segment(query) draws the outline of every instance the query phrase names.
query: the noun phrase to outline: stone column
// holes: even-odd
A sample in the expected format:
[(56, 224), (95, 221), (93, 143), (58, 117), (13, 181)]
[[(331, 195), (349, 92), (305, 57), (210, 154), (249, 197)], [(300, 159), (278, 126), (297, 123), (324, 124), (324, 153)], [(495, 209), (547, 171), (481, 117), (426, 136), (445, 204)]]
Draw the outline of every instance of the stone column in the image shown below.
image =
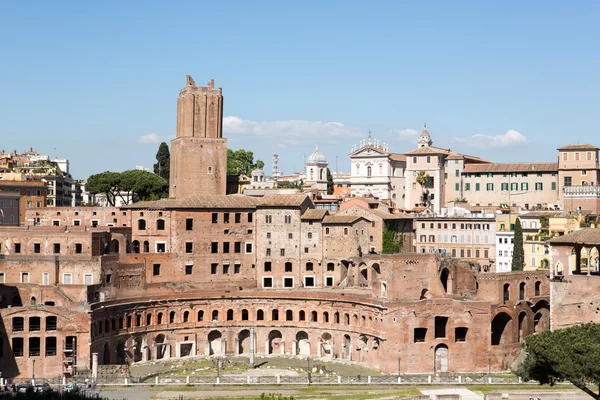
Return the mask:
[(98, 353), (93, 353), (92, 356), (92, 378), (93, 382), (96, 382), (98, 378)]
[(297, 352), (298, 348), (297, 349), (298, 344), (296, 340), (292, 341), (292, 355), (297, 355), (298, 351)]
[(280, 343), (281, 349), (280, 348), (281, 355), (285, 355), (286, 354), (285, 351), (285, 341), (282, 339)]
[(317, 347), (317, 357), (321, 357), (322, 351), (323, 342), (319, 341), (318, 340)]
[(249, 363), (251, 367), (254, 367), (255, 363), (255, 354), (256, 350), (255, 335), (254, 327), (250, 327), (250, 346)]

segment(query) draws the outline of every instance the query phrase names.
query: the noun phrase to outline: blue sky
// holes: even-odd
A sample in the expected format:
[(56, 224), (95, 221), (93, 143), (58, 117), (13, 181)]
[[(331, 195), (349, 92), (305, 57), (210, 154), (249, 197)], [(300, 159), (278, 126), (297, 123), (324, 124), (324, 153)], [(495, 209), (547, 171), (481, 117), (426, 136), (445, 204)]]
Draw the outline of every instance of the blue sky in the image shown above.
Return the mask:
[(37, 1), (0, 2), (0, 149), (24, 151), (31, 146), (41, 153), (70, 159), (73, 176), (80, 179), (105, 170), (125, 170), (140, 165), (151, 167), (159, 142), (174, 137), (176, 98), (189, 73), (199, 85), (213, 78), (225, 95), (224, 132), (232, 149), (246, 148), (265, 161), (270, 174), (273, 153), (280, 154), (280, 166), (285, 174), (302, 168), (304, 155), (309, 155), (317, 144), (332, 168), (348, 171), (350, 147), (366, 137), (368, 129), (394, 152), (411, 151), (425, 122), (436, 145), (500, 162), (556, 160), (556, 147), (570, 143), (600, 144), (597, 132), (600, 121), (600, 2), (516, 1), (491, 2), (483, 1), (228, 1), (155, 2), (134, 0), (125, 2)]

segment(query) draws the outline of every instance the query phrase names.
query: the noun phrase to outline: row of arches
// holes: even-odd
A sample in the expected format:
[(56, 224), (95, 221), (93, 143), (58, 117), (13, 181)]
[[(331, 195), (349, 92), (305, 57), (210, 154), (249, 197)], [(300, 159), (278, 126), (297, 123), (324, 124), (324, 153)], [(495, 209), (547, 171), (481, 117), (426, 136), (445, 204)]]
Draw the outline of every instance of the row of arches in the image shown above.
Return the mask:
[(369, 328), (376, 328), (381, 321), (371, 315), (363, 315), (356, 313), (342, 312), (336, 311), (332, 313), (328, 311), (319, 312), (315, 310), (308, 311), (304, 310), (295, 311), (290, 309), (284, 310), (274, 309), (268, 310), (258, 309), (254, 312), (247, 309), (238, 310), (228, 309), (225, 313), (224, 319), (218, 310), (214, 309), (207, 312), (203, 310), (165, 311), (127, 314), (118, 318), (108, 318), (96, 322), (93, 326), (95, 336), (124, 329), (167, 324), (213, 322), (266, 321), (312, 322), (319, 323), (339, 324), (350, 326)]
[(534, 306), (525, 305), (514, 315), (507, 310), (503, 310), (497, 313), (492, 320), (491, 325), (491, 346), (507, 345), (522, 342), (528, 335), (544, 331), (549, 329), (549, 305), (547, 301), (541, 300)]
[(328, 359), (336, 359), (361, 362), (378, 361), (378, 353), (381, 343), (380, 339), (362, 334), (351, 338), (350, 334), (339, 333), (335, 336), (328, 332), (324, 332), (316, 334), (303, 330), (289, 332), (277, 329), (263, 330), (254, 333), (248, 329), (230, 332), (217, 329), (213, 329), (200, 336), (192, 338), (185, 337), (183, 341), (176, 341), (173, 337), (160, 333), (153, 337), (150, 335), (133, 337), (128, 340), (120, 339), (114, 344), (111, 353), (111, 343), (107, 340), (103, 345), (103, 364), (126, 363), (192, 356), (203, 356), (246, 355), (250, 353), (251, 341), (254, 340), (255, 354), (272, 355), (303, 356), (313, 356)]

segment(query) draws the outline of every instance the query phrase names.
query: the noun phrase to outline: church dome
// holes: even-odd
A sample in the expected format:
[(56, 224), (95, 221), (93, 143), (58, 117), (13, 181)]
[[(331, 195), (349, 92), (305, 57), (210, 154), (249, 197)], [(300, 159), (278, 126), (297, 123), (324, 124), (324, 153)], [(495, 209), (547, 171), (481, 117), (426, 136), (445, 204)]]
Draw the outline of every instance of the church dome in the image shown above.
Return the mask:
[(308, 164), (327, 163), (327, 160), (323, 154), (319, 152), (318, 147), (319, 146), (317, 146), (315, 151), (309, 156), (306, 163)]

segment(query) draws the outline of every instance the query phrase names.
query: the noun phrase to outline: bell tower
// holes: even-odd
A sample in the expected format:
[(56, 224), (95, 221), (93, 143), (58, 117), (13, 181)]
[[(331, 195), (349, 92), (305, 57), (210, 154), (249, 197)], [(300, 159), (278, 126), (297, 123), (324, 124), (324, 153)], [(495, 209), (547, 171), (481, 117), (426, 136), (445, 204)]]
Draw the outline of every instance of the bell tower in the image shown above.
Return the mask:
[(222, 137), (223, 107), (222, 88), (215, 89), (213, 79), (205, 87), (197, 85), (189, 74), (186, 78), (186, 86), (180, 90), (177, 102), (177, 117), (176, 138), (171, 141), (170, 180), (169, 198), (182, 198), (192, 194), (226, 194), (227, 152), (227, 140)]

